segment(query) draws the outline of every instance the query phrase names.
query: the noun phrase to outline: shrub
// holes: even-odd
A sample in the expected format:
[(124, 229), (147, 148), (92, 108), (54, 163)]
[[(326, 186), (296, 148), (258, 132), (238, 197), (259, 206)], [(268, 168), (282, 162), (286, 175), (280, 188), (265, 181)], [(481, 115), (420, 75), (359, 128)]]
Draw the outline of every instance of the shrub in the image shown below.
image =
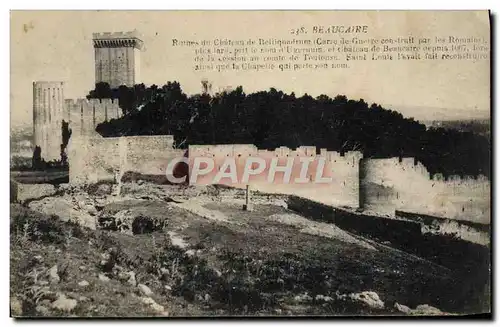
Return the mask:
[(75, 222), (63, 221), (58, 217), (53, 215), (50, 216), (33, 211), (18, 205), (12, 206), (11, 207), (10, 233), (12, 238), (19, 240), (47, 243), (60, 244), (65, 244), (68, 240), (68, 234), (71, 237), (82, 238), (85, 234), (84, 230)]

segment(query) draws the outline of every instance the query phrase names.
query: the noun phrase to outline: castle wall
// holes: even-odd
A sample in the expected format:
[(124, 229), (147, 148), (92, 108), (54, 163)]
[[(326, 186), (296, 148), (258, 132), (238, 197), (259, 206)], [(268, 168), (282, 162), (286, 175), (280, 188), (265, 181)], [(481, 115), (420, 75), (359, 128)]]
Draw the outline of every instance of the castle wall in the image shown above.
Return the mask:
[(93, 137), (81, 137), (71, 138), (68, 149), (70, 170), (69, 175), (69, 182), (73, 184), (89, 183), (93, 183), (104, 180), (114, 181), (117, 177), (129, 171), (143, 174), (154, 175), (165, 175), (167, 164), (176, 157), (182, 157), (185, 151), (173, 149), (173, 137), (169, 135), (155, 136), (138, 136), (105, 138), (98, 135)]
[(393, 215), (395, 210), (401, 210), (455, 219), (485, 223), (490, 223), (490, 182), (484, 177), (475, 178), (452, 176), (448, 181), (436, 174), (432, 179), (424, 166), (419, 162), (415, 162), (413, 158), (390, 158), (388, 159), (365, 159), (361, 161), (360, 169), (361, 173), (360, 198), (361, 206), (364, 210)]
[(72, 131), (72, 137), (92, 137), (97, 135), (96, 129), (97, 125), (103, 122), (122, 117), (122, 111), (118, 103), (118, 99), (79, 99), (75, 100), (71, 99), (66, 99), (64, 103), (65, 109), (65, 115), (69, 117), (69, 127)]
[(39, 146), (41, 149), (41, 157), (46, 161), (61, 160), (62, 129), (62, 122), (65, 117), (64, 112), (64, 86), (63, 82), (53, 82), (39, 81), (33, 83), (33, 146)]
[[(189, 159), (191, 171), (196, 157), (214, 158), (215, 168), (212, 173), (201, 176), (194, 182), (190, 171), (190, 183), (203, 185), (215, 183), (229, 185), (240, 188), (245, 188), (247, 183), (241, 183), (247, 158), (256, 157), (264, 159), (266, 169), (261, 173), (250, 177), (248, 182), (254, 190), (268, 193), (296, 195), (315, 200), (327, 204), (333, 205), (355, 207), (359, 207), (359, 161), (362, 156), (360, 152), (348, 152), (342, 157), (339, 153), (322, 149), (318, 155), (315, 147), (305, 146), (293, 150), (286, 147), (280, 147), (272, 151), (258, 149), (253, 145), (243, 144), (237, 145), (189, 145)], [(279, 166), (287, 166), (288, 160), (293, 159), (292, 170), (289, 183), (284, 182), (284, 172), (277, 172), (272, 183), (268, 182), (269, 169), (274, 158)], [(228, 176), (219, 180), (215, 180), (217, 173), (223, 166), (227, 158), (234, 158), (237, 175), (237, 184), (233, 182)], [(295, 179), (300, 177), (302, 166), (300, 157), (312, 157), (306, 177), (310, 181), (303, 183), (295, 183)], [(325, 183), (316, 183), (316, 174), (319, 167), (320, 157), (325, 163), (321, 177), (331, 178), (333, 182)], [(257, 168), (255, 164), (252, 168)]]
[[(222, 184), (244, 189), (248, 183), (252, 189), (266, 193), (295, 195), (321, 203), (341, 207), (361, 208), (366, 212), (393, 216), (397, 210), (486, 224), (490, 224), (490, 182), (485, 178), (461, 178), (453, 176), (446, 181), (438, 175), (431, 178), (425, 167), (411, 158), (363, 159), (360, 152), (349, 152), (343, 155), (322, 148), (318, 155), (315, 147), (300, 147), (294, 150), (282, 146), (272, 151), (257, 149), (254, 145), (242, 144), (233, 145), (193, 145), (189, 147), (189, 183), (194, 184)], [(173, 149), (173, 136), (141, 136), (110, 138), (93, 137), (71, 137), (69, 148), (70, 183), (93, 183), (102, 180), (116, 180), (117, 176), (126, 172), (134, 172), (147, 175), (165, 175), (167, 166), (170, 161), (184, 156), (184, 150)], [(251, 175), (247, 183), (242, 181), (246, 160), (250, 157), (258, 157), (264, 159), (266, 169), (258, 175)], [(284, 166), (292, 157), (294, 161), (289, 184), (283, 181), (283, 172), (278, 172), (273, 182), (268, 182), (269, 169), (272, 160), (278, 160), (278, 166)], [(200, 176), (194, 182), (192, 170), (195, 159), (201, 157), (214, 160), (214, 170), (209, 174)], [(237, 179), (235, 183), (227, 176), (216, 181), (215, 177), (228, 158), (234, 158)], [(296, 184), (295, 179), (300, 176), (302, 165), (298, 158), (311, 157), (313, 161), (310, 165), (307, 174), (309, 182)], [(325, 159), (325, 165), (321, 177), (331, 177), (332, 181), (324, 184), (314, 183), (319, 159)]]

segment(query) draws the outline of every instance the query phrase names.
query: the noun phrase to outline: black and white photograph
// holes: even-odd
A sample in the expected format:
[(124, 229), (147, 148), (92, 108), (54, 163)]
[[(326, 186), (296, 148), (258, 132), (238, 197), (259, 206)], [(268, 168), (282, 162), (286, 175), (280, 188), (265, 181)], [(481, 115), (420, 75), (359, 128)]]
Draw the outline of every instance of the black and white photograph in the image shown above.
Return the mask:
[(491, 203), (492, 162), (491, 105), (491, 15), (490, 11), (260, 10), (238, 11), (14, 10), (10, 11), (10, 317), (15, 318), (202, 318), (248, 317), (252, 318), (345, 317), (426, 317), (489, 316), (492, 310)]

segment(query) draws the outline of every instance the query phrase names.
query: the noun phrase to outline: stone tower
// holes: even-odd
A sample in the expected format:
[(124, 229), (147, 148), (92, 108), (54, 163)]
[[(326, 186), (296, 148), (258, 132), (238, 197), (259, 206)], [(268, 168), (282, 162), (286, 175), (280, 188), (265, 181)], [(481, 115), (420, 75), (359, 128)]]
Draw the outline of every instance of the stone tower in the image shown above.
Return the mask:
[(39, 81), (33, 83), (33, 147), (39, 146), (41, 149), (41, 157), (46, 161), (57, 160), (61, 160), (62, 128), (62, 121), (66, 120), (64, 106), (64, 86), (63, 82), (55, 82)]
[(140, 77), (140, 51), (144, 44), (136, 30), (131, 32), (101, 33), (93, 33), (93, 43), (95, 51), (95, 83), (103, 82), (107, 82), (112, 88), (116, 88), (122, 85), (131, 86), (139, 83)]

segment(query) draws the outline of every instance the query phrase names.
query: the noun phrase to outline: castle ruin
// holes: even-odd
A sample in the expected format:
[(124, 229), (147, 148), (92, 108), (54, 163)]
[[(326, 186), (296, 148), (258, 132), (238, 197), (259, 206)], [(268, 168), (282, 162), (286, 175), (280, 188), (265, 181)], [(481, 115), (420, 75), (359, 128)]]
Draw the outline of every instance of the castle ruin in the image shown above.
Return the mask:
[(63, 121), (67, 123), (73, 137), (91, 137), (97, 134), (96, 129), (97, 125), (103, 122), (122, 117), (122, 112), (117, 99), (64, 99), (64, 82), (33, 82), (33, 147), (41, 147), (41, 158), (46, 161), (61, 160), (61, 146), (63, 142), (62, 133)]
[[(41, 151), (41, 158), (46, 161), (60, 160), (62, 148), (62, 125), (63, 121), (69, 124), (73, 137), (91, 137), (96, 135), (95, 129), (100, 123), (121, 117), (122, 112), (117, 99), (64, 99), (64, 81), (34, 81), (33, 86), (33, 148), (40, 147)], [(95, 51), (95, 83), (106, 82), (113, 88), (123, 85), (132, 86), (137, 83), (139, 76), (139, 54), (143, 44), (136, 31), (131, 32), (99, 33), (93, 33), (93, 44)]]
[(62, 121), (65, 119), (64, 114), (64, 86), (63, 82), (57, 82), (39, 81), (33, 83), (33, 147), (40, 147), (42, 151), (41, 155), (46, 161), (59, 160), (61, 155), (62, 133)]
[(140, 51), (143, 46), (143, 41), (141, 40), (137, 31), (132, 32), (100, 33), (93, 33), (93, 44), (95, 52), (95, 84), (104, 82), (109, 84), (111, 88), (116, 88), (122, 85), (133, 86), (139, 83), (140, 77)]
[(122, 112), (117, 99), (75, 99), (65, 99), (65, 112), (69, 118), (69, 126), (72, 131), (72, 136), (79, 137), (89, 137), (97, 135), (96, 128), (98, 124), (122, 117)]
[[(270, 184), (256, 179), (251, 188), (263, 192), (296, 195), (329, 205), (356, 208), (381, 214), (392, 214), (398, 209), (463, 220), (472, 220), (483, 223), (490, 223), (490, 181), (483, 176), (478, 178), (454, 176), (445, 181), (439, 174), (431, 177), (425, 166), (411, 158), (388, 158), (382, 159), (364, 158), (361, 152), (355, 151), (342, 154), (310, 146), (303, 146), (296, 149), (280, 147), (272, 151), (260, 149), (251, 144), (216, 144), (212, 145), (190, 145), (188, 151), (189, 161), (196, 157), (209, 157), (215, 159), (215, 164), (220, 167), (228, 156), (236, 157), (236, 166), (241, 168), (244, 158), (255, 155), (270, 160), (278, 158), (281, 164), (291, 157), (311, 157), (326, 158), (325, 172), (331, 175), (333, 182), (324, 186), (312, 184), (299, 185), (293, 184)], [(68, 122), (72, 133), (69, 145), (69, 179), (71, 184), (92, 183), (107, 179), (120, 181), (123, 173), (130, 171), (148, 175), (165, 175), (167, 165), (171, 160), (185, 155), (185, 151), (173, 147), (173, 137), (169, 135), (104, 138), (95, 131), (98, 124), (121, 117), (122, 113), (117, 99), (64, 99), (64, 82), (42, 82), (33, 82), (33, 103), (34, 145), (41, 147), (43, 160), (60, 159), (62, 138), (62, 121)], [(108, 82), (112, 88), (122, 85), (133, 86), (138, 80), (139, 52), (143, 44), (135, 32), (94, 34), (96, 82)], [(238, 187), (246, 187), (242, 185), (229, 184)], [(228, 184), (226, 180), (220, 184)]]

